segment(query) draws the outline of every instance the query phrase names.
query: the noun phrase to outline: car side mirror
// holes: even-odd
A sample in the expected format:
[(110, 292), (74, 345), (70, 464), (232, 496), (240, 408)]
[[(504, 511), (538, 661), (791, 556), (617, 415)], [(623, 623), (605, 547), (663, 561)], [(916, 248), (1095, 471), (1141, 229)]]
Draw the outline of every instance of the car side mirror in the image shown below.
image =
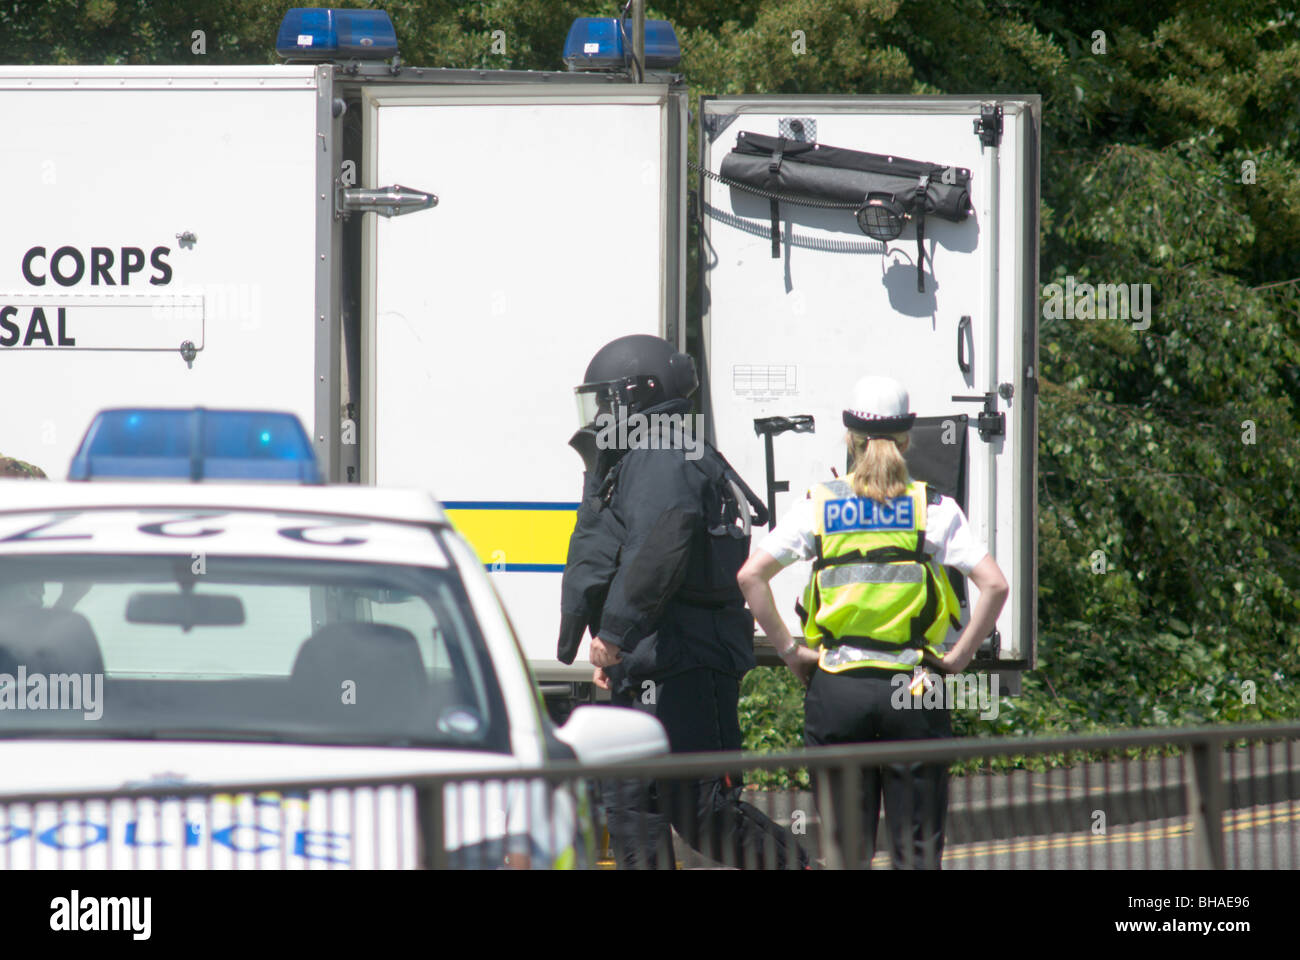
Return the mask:
[(607, 706), (581, 706), (574, 710), (568, 721), (556, 731), (557, 737), (573, 749), (580, 762), (593, 765), (638, 760), (667, 754), (669, 750), (668, 738), (662, 724), (656, 719), (632, 709)]

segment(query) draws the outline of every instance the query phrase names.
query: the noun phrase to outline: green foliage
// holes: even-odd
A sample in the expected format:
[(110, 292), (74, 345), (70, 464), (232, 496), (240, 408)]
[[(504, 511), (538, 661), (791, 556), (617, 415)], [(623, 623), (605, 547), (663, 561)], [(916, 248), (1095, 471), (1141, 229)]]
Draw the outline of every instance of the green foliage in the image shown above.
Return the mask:
[[(739, 711), (740, 725), (744, 739), (743, 748), (747, 751), (763, 753), (778, 753), (803, 748), (804, 688), (791, 670), (782, 668), (758, 668), (747, 674), (742, 684)], [(758, 786), (808, 789), (810, 783), (806, 769), (793, 771), (755, 771), (747, 776), (747, 782)]]
[[(169, 64), (192, 65), (263, 63), (274, 59), (274, 43), (279, 21), (291, 4), (229, 0), (192, 0), (182, 3), (141, 0), (47, 0), (41, 3), (11, 3), (0, 6), (0, 63), (117, 65), (122, 64)], [(193, 31), (203, 30), (206, 54), (195, 54)]]
[[(957, 735), (999, 737), (1101, 733), (1137, 727), (1168, 727), (1271, 722), (1300, 716), (1300, 693), (1294, 657), (1280, 666), (1273, 658), (1241, 650), (1230, 635), (1214, 635), (1173, 617), (1168, 631), (1154, 631), (1140, 621), (1100, 629), (1075, 621), (1042, 637), (1042, 668), (1025, 677), (1022, 696), (1001, 699), (997, 718), (981, 719), (974, 710), (954, 711), (954, 731)], [(1066, 762), (1059, 754), (1034, 758), (1008, 757), (991, 765), (992, 770), (1022, 765), (1036, 770)]]
[(0, 455), (0, 478), (12, 477), (26, 479), (47, 479), (47, 475), (40, 467), (15, 458)]

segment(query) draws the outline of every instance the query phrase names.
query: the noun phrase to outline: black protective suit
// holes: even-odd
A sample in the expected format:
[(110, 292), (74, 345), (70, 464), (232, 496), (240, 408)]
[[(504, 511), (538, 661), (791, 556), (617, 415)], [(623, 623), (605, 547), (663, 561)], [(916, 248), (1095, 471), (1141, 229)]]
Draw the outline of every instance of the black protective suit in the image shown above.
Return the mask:
[[(583, 496), (563, 578), (559, 659), (572, 662), (585, 630), (622, 650), (622, 662), (607, 669), (614, 704), (649, 712), (665, 726), (672, 752), (739, 750), (742, 744), (737, 714), (740, 680), (754, 665), (753, 622), (735, 578), (748, 555), (749, 538), (736, 523), (742, 508), (727, 475), (735, 475), (721, 455), (705, 444), (699, 459), (688, 459), (686, 449), (597, 450), (595, 432), (586, 428), (571, 441), (587, 462)], [(701, 781), (620, 781), (603, 784), (611, 836), (621, 867), (673, 868), (669, 822), (691, 845), (713, 859), (735, 865), (804, 866), (808, 859), (791, 836), (740, 797), (740, 776), (724, 775)], [(686, 414), (688, 400), (669, 400), (643, 412)]]

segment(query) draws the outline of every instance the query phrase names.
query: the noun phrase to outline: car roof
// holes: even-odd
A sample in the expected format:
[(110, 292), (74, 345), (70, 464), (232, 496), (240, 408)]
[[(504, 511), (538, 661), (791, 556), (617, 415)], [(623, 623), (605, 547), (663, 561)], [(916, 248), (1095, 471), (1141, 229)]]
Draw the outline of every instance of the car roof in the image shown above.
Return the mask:
[(0, 478), (0, 515), (29, 512), (156, 507), (270, 511), (352, 517), (362, 519), (445, 527), (449, 525), (441, 505), (425, 490), (379, 488), (347, 484), (317, 485), (262, 483), (70, 482)]

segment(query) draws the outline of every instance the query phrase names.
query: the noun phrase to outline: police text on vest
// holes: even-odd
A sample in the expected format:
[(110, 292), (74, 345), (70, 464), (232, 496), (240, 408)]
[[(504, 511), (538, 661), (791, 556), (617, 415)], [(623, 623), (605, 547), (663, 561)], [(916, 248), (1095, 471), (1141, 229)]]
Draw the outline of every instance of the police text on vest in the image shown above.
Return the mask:
[(870, 499), (854, 497), (836, 500), (828, 500), (824, 505), (824, 528), (827, 533), (885, 529), (914, 530), (912, 497), (901, 496), (883, 503)]

